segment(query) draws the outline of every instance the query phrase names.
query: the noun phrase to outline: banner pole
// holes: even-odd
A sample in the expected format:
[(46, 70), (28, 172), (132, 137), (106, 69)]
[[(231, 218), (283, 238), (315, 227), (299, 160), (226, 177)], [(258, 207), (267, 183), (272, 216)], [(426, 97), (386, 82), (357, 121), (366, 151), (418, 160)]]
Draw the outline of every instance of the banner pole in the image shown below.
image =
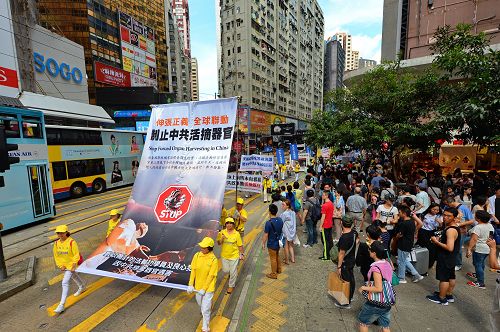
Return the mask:
[[(239, 166), (241, 155), (237, 148), (237, 150), (236, 173), (236, 179), (235, 198), (235, 202), (237, 201), (238, 197), (238, 191), (239, 171)], [(240, 129), (239, 124), (240, 124), (239, 120), (240, 116), (239, 117), (240, 112), (239, 111), (241, 100), (241, 96), (238, 96), (237, 111), (236, 121), (237, 125), (237, 144), (239, 147), (239, 133)]]

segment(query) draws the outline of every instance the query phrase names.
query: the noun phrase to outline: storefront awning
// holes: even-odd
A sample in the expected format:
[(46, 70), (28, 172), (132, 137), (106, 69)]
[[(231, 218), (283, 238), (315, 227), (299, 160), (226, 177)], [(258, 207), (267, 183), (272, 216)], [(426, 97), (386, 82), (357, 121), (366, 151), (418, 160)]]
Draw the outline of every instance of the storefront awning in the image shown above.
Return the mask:
[(19, 98), (22, 104), (27, 108), (38, 110), (42, 111), (46, 116), (51, 116), (89, 121), (103, 123), (114, 124), (115, 122), (102, 107), (68, 100), (29, 92), (23, 92)]

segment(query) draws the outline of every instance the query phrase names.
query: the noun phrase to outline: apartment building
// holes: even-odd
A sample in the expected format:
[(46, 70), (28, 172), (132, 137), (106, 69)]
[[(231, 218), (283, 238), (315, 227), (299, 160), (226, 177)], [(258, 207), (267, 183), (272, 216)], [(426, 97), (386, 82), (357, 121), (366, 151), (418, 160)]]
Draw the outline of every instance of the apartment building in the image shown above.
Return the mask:
[(349, 71), (353, 70), (358, 69), (359, 63), (359, 52), (353, 50), (352, 45), (352, 36), (344, 32), (339, 32), (334, 35), (335, 39), (341, 44), (345, 52), (345, 71)]
[(328, 92), (337, 88), (343, 88), (343, 77), (345, 65), (345, 52), (341, 44), (334, 35), (326, 41), (325, 46), (325, 55), (324, 78), (324, 92)]
[(199, 86), (198, 67), (198, 63), (196, 58), (191, 58), (191, 81), (190, 79), (191, 87), (191, 100), (194, 101), (198, 101), (199, 99)]
[(173, 13), (174, 13), (179, 34), (180, 34), (182, 39), (183, 44), (183, 51), (186, 56), (189, 57), (191, 56), (190, 31), (190, 21), (188, 0), (172, 0)]
[(300, 120), (310, 120), (313, 110), (322, 109), (324, 52), (324, 20), (321, 8), (316, 0), (291, 0), (287, 1), (267, 0), (215, 0), (218, 14), (218, 25), (219, 93), (222, 97), (241, 96), (241, 104), (247, 105), (250, 109)]

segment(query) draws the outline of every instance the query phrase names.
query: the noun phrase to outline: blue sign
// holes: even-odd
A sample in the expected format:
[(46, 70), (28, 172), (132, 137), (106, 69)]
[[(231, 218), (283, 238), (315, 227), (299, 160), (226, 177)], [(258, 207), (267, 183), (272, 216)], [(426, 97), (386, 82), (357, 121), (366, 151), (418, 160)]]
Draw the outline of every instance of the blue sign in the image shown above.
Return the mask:
[(268, 153), (273, 151), (273, 148), (270, 146), (266, 146), (263, 148), (263, 152), (266, 153)]
[(306, 146), (306, 153), (308, 153), (311, 157), (311, 148), (308, 146)]
[(80, 84), (83, 78), (83, 75), (80, 69), (76, 67), (71, 68), (68, 64), (64, 63), (59, 64), (56, 60), (52, 58), (47, 58), (46, 61), (44, 56), (34, 51), (34, 62), (35, 70), (40, 73), (44, 73), (46, 71), (50, 76), (54, 77), (61, 76), (66, 81), (73, 80), (75, 83)]
[(114, 118), (131, 118), (133, 117), (150, 118), (151, 114), (151, 110), (120, 110), (114, 112)]
[(138, 131), (142, 131), (147, 132), (149, 125), (149, 121), (136, 121), (136, 130)]
[(276, 151), (277, 163), (282, 165), (285, 164), (285, 160), (284, 149), (280, 148), (279, 147)]
[(297, 144), (290, 144), (290, 152), (291, 160), (298, 160), (299, 158), (299, 153), (298, 149)]

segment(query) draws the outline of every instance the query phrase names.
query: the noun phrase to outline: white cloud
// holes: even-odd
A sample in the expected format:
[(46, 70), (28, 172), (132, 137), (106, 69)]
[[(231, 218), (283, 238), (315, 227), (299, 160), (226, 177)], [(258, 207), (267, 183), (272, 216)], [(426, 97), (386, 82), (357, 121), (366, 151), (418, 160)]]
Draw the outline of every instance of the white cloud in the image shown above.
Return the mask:
[(199, 89), (200, 93), (199, 98), (201, 100), (209, 100), (214, 99), (214, 93), (218, 92), (217, 69), (217, 55), (216, 46), (207, 44), (203, 45), (198, 44), (195, 50), (192, 51), (192, 56), (197, 58), (198, 63)]
[(360, 52), (360, 57), (367, 59), (375, 60), (380, 64), (381, 54), (381, 41), (382, 35), (378, 33), (376, 36), (372, 37), (364, 35), (352, 35), (353, 50), (356, 50)]

